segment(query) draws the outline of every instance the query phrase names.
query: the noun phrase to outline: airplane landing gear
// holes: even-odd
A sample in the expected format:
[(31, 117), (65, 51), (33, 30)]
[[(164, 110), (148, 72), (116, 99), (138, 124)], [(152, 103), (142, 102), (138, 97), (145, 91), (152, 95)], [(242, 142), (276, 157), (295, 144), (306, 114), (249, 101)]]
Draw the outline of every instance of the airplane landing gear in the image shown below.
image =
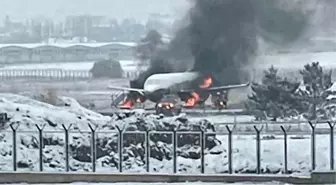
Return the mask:
[(227, 101), (228, 99), (227, 92), (223, 91), (225, 92), (217, 92), (217, 93), (212, 95), (212, 102), (215, 108), (221, 110), (226, 108), (227, 106)]

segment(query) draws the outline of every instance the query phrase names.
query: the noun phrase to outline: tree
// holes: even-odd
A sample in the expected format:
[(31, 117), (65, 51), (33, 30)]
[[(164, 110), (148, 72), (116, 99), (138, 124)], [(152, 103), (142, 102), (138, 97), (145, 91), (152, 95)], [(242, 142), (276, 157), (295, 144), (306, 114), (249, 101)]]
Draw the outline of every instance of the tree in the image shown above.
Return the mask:
[(317, 119), (318, 115), (316, 115), (316, 112), (321, 112), (319, 113), (324, 114), (326, 113), (324, 109), (325, 102), (327, 97), (329, 94), (327, 90), (332, 86), (331, 73), (331, 71), (325, 73), (322, 68), (319, 64), (319, 62), (313, 62), (312, 64), (308, 64), (303, 67), (305, 68), (299, 72), (302, 76), (305, 89), (300, 91), (302, 98), (302, 102), (307, 108), (306, 113), (307, 111), (306, 118), (310, 120)]
[(300, 84), (301, 83), (289, 81), (287, 78), (283, 78), (278, 75), (278, 70), (272, 67), (265, 71), (262, 80), (261, 84), (255, 83), (252, 84), (252, 88), (253, 94), (249, 96), (249, 100), (246, 106), (247, 110), (255, 116), (257, 120), (265, 119), (270, 116), (274, 122), (280, 117), (282, 118), (295, 116), (299, 114), (301, 108), (299, 100), (299, 97), (296, 93)]
[(159, 34), (156, 30), (152, 30), (147, 33), (146, 37), (141, 40), (136, 49), (137, 57), (142, 61), (151, 59), (153, 56), (157, 51), (158, 47), (159, 47), (163, 45), (162, 37), (160, 33)]
[(90, 71), (93, 77), (96, 78), (100, 78), (104, 77), (111, 78), (121, 78), (123, 74), (123, 71), (121, 65), (119, 61), (111, 60), (103, 60), (101, 61), (95, 62), (91, 70)]

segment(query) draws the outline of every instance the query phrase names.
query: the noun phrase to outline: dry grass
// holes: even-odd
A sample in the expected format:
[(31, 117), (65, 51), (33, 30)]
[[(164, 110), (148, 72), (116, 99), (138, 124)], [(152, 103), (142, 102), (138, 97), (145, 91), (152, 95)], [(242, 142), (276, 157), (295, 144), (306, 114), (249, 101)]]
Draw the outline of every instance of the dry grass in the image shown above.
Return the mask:
[(53, 105), (57, 105), (58, 101), (58, 91), (57, 89), (52, 87), (50, 87), (46, 88), (42, 89), (42, 90), (39, 94), (39, 95), (36, 99), (39, 101)]

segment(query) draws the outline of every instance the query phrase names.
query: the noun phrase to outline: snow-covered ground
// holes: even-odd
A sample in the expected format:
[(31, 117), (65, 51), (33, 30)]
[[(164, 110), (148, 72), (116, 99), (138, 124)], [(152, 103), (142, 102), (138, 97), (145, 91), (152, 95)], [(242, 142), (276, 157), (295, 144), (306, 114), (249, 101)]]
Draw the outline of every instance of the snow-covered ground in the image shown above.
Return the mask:
[[(111, 94), (116, 93), (106, 88), (108, 85), (123, 86), (128, 86), (129, 82), (125, 79), (121, 80), (97, 79), (98, 80), (80, 81), (68, 81), (61, 82), (51, 81), (23, 80), (4, 81), (0, 85), (1, 92), (11, 92), (15, 93), (28, 91), (36, 93), (36, 90), (40, 91), (44, 91), (47, 89), (55, 89), (59, 95), (72, 97), (76, 99), (85, 106), (93, 104), (95, 105), (95, 110), (110, 110), (111, 98)], [(278, 67), (295, 72), (296, 77), (300, 77), (300, 75), (297, 71), (303, 67), (303, 65), (309, 62), (318, 61), (324, 66), (331, 68), (336, 67), (336, 52), (322, 52), (318, 53), (307, 53), (267, 55), (257, 57), (255, 65), (255, 68), (259, 68), (264, 69), (268, 67), (272, 64)], [(26, 64), (8, 65), (4, 66), (4, 69), (34, 69), (59, 68), (66, 69), (89, 70), (93, 65), (92, 60), (87, 62), (77, 63), (59, 63), (37, 64)], [(134, 61), (129, 60), (125, 61), (120, 61), (125, 71), (134, 71), (137, 69)], [(243, 99), (247, 96), (245, 92), (237, 97), (230, 98), (230, 103), (238, 99)], [(261, 73), (254, 76), (253, 80), (257, 80), (261, 75)], [(334, 79), (336, 79), (336, 73), (333, 73)], [(235, 92), (230, 94), (239, 94)], [(95, 94), (92, 92), (100, 92)]]
[[(45, 124), (43, 139), (43, 166), (45, 171), (64, 171), (65, 167), (65, 137), (62, 124), (66, 125), (73, 124), (69, 137), (70, 155), (70, 169), (74, 171), (92, 171), (90, 145), (90, 136), (88, 123), (98, 126), (96, 139), (97, 171), (118, 172), (118, 139), (115, 127), (117, 125), (121, 128), (125, 126), (131, 131), (146, 128), (153, 131), (168, 131), (174, 127), (194, 131), (199, 127), (206, 127), (210, 135), (206, 136), (205, 165), (205, 173), (226, 173), (228, 169), (228, 138), (225, 133), (214, 135), (210, 128), (211, 123), (200, 120), (194, 120), (182, 117), (161, 118), (154, 115), (146, 115), (140, 110), (133, 115), (117, 115), (113, 117), (106, 117), (81, 107), (74, 99), (65, 97), (56, 98), (58, 107), (33, 100), (29, 98), (11, 94), (0, 94), (0, 112), (6, 112), (10, 120), (2, 126), (0, 134), (0, 170), (12, 170), (13, 151), (12, 147), (12, 133), (8, 123), (14, 123), (19, 125), (17, 135), (17, 162), (18, 170), (22, 171), (32, 170), (37, 172), (39, 164), (38, 135), (35, 124), (41, 125)], [(200, 159), (199, 134), (188, 134), (179, 134), (177, 153), (177, 168), (179, 173), (200, 173)], [(233, 169), (238, 173), (254, 172), (256, 168), (256, 146), (255, 135), (250, 135), (234, 133), (233, 140)], [(173, 158), (171, 134), (153, 132), (150, 142), (150, 172), (172, 172), (173, 164)], [(261, 148), (261, 169), (267, 173), (280, 173), (284, 170), (283, 141), (282, 135), (267, 133), (262, 135)], [(289, 137), (288, 146), (288, 170), (293, 173), (308, 173), (311, 168), (311, 143), (309, 135), (302, 133), (300, 137), (296, 136)], [(138, 134), (124, 134), (123, 163), (124, 172), (144, 172), (146, 168), (146, 161), (143, 156), (145, 152), (144, 145), (144, 132), (138, 132)], [(329, 169), (329, 135), (316, 135), (316, 169)]]
[(320, 62), (321, 66), (325, 67), (326, 68), (335, 68), (336, 66), (336, 52), (322, 52), (312, 53), (307, 52), (303, 53), (288, 53), (272, 55), (265, 55), (257, 57), (255, 65), (258, 68), (268, 68), (270, 64), (271, 64), (278, 68), (283, 69), (302, 69), (305, 64), (313, 62)]
[(91, 80), (62, 81), (41, 80), (37, 80), (33, 81), (29, 80), (2, 81), (0, 84), (0, 92), (5, 93), (15, 93), (33, 95), (37, 95), (45, 93), (51, 91), (56, 94), (60, 96), (65, 96), (72, 97), (78, 100), (82, 105), (86, 106), (90, 104), (94, 104), (96, 110), (110, 110), (111, 106), (111, 95), (117, 92), (109, 89), (107, 87), (112, 84), (116, 86), (124, 86), (128, 84), (128, 79), (93, 79)]

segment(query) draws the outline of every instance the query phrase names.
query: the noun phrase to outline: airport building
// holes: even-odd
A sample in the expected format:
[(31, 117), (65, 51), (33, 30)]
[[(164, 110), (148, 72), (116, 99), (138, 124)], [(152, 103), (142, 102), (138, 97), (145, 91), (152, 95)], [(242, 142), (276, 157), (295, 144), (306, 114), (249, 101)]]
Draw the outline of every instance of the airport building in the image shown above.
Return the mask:
[(136, 43), (128, 42), (111, 42), (109, 43), (67, 43), (47, 44), (43, 43), (29, 44), (0, 44), (0, 64), (8, 63), (25, 62), (59, 62), (82, 61), (93, 61), (111, 58), (119, 60), (124, 60), (131, 59), (133, 55), (134, 48), (136, 45)]

